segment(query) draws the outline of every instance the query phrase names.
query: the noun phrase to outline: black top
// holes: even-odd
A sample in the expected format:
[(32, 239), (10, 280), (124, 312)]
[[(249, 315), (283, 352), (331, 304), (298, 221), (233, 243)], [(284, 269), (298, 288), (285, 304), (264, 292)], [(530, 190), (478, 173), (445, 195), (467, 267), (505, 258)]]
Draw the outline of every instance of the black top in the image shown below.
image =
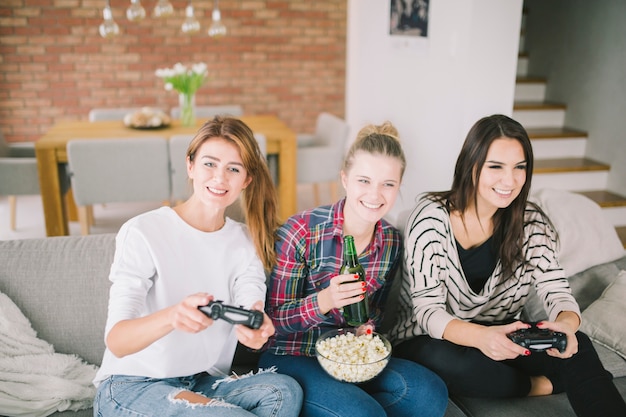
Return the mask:
[(491, 237), (480, 245), (466, 250), (460, 245), (458, 241), (456, 242), (459, 254), (460, 262), (467, 281), (472, 290), (476, 293), (480, 293), (486, 282), (493, 272), (496, 266), (497, 260), (496, 253), (493, 247), (493, 237)]

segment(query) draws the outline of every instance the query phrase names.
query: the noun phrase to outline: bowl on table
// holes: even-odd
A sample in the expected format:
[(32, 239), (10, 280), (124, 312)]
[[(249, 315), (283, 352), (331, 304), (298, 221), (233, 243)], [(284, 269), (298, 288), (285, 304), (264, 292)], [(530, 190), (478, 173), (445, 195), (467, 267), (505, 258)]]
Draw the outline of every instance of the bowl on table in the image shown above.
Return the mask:
[(391, 345), (385, 337), (375, 332), (370, 334), (357, 335), (356, 329), (336, 329), (323, 333), (317, 340), (315, 347), (316, 356), (323, 369), (334, 378), (341, 381), (355, 383), (364, 383), (374, 378), (386, 367), (391, 355)]
[(149, 107), (144, 107), (136, 111), (125, 116), (123, 121), (125, 126), (136, 129), (160, 129), (169, 126), (171, 122), (171, 118), (161, 110)]

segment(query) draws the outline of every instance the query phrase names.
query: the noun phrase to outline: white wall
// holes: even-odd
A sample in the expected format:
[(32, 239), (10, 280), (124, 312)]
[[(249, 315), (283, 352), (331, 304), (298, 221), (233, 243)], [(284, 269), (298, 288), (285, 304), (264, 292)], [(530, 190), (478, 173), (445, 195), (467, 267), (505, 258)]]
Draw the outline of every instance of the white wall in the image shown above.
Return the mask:
[(351, 139), (364, 124), (389, 120), (398, 128), (408, 162), (400, 197), (388, 219), (397, 222), (398, 214), (412, 207), (416, 196), (421, 192), (446, 189), (450, 187), (457, 154), (468, 130), (475, 121), (484, 116), (496, 113), (511, 115), (512, 111), (522, 7), (522, 0), (430, 0), (428, 39), (389, 35), (389, 0), (348, 0), (347, 69), (346, 118), (351, 127)]

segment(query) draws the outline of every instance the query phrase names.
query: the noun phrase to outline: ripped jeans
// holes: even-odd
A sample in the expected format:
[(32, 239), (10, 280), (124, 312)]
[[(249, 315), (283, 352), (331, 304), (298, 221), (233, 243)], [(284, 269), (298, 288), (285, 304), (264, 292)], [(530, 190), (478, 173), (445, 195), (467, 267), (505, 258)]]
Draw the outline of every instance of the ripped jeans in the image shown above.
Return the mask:
[[(248, 374), (236, 378), (230, 377), (226, 378), (213, 376), (203, 373), (185, 377), (167, 378), (163, 379), (135, 376), (113, 375), (100, 383), (94, 402), (94, 417), (164, 417), (173, 416), (180, 417), (203, 416), (238, 417), (250, 416), (273, 417), (297, 417), (300, 411), (302, 400), (302, 391), (298, 383), (290, 377), (270, 371), (263, 371), (256, 374)], [(207, 404), (191, 403), (186, 400), (175, 398), (182, 391), (189, 391), (200, 394), (210, 399)]]

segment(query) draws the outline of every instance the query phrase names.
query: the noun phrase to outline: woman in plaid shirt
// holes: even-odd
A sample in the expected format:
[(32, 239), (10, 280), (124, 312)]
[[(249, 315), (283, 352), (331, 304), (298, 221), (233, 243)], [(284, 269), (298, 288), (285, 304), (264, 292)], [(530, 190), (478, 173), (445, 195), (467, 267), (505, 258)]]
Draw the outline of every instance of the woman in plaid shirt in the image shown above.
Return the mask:
[[(276, 247), (277, 261), (270, 278), (267, 310), (277, 332), (268, 342), (259, 363), (261, 367), (277, 366), (279, 372), (294, 377), (304, 389), (304, 402), (301, 416), (443, 416), (447, 405), (447, 390), (441, 379), (423, 366), (393, 357), (383, 372), (371, 381), (358, 385), (335, 380), (322, 369), (315, 357), (314, 347), (319, 335), (333, 328), (348, 327), (339, 309), (359, 301), (367, 290), (370, 304), (370, 323), (378, 326), (383, 320), (383, 307), (394, 276), (401, 260), (402, 244), (399, 232), (383, 219), (395, 202), (406, 163), (396, 130), (388, 121), (380, 126), (367, 126), (361, 130), (345, 159), (341, 173), (341, 180), (347, 196), (333, 205), (320, 207), (294, 215), (278, 230)], [(342, 267), (343, 235), (353, 235), (360, 262), (367, 274), (365, 287), (351, 275), (337, 275)]]

